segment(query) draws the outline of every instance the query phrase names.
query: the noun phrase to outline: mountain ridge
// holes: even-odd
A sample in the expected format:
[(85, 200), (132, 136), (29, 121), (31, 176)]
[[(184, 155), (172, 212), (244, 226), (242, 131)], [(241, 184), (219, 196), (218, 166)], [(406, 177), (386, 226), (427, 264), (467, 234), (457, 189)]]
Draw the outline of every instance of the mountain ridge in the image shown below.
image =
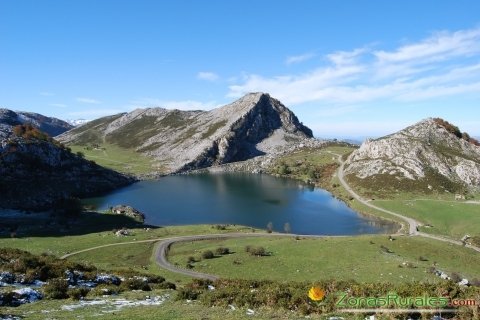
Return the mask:
[(42, 131), (53, 137), (63, 133), (73, 128), (73, 126), (67, 122), (57, 118), (52, 117), (48, 117), (34, 112), (14, 111), (10, 110), (11, 109), (0, 108), (0, 123), (9, 124), (11, 125), (26, 124), (30, 123)]
[[(131, 183), (133, 179), (108, 169), (99, 166), (92, 161), (84, 160), (82, 154), (74, 154), (68, 149), (31, 124), (19, 124), (10, 117), (2, 117), (0, 121), (0, 207), (3, 208), (35, 211), (52, 208), (58, 202), (71, 197), (81, 197), (97, 195)], [(11, 116), (15, 112), (2, 112)]]
[(264, 93), (251, 93), (228, 105), (208, 111), (185, 111), (157, 108), (137, 109), (129, 113), (123, 113), (95, 120), (84, 125), (75, 128), (57, 137), (62, 142), (71, 145), (79, 145), (108, 143), (131, 149), (155, 158), (167, 167), (167, 172), (178, 172), (207, 167), (213, 165), (245, 160), (255, 156), (272, 152), (289, 142), (312, 138), (312, 131), (301, 123), (293, 113), (279, 101)]
[[(366, 182), (371, 188), (375, 183), (379, 184), (377, 189), (392, 187), (399, 188), (406, 188), (412, 185), (409, 181), (416, 181), (423, 182), (421, 188), (425, 193), (432, 190), (456, 192), (465, 188), (480, 189), (480, 147), (476, 146), (474, 140), (469, 141), (456, 135), (439, 122), (438, 118), (427, 118), (398, 132), (373, 140), (367, 140), (349, 156), (345, 165), (345, 172), (348, 178), (359, 183)], [(438, 181), (437, 185), (433, 185), (432, 181)]]

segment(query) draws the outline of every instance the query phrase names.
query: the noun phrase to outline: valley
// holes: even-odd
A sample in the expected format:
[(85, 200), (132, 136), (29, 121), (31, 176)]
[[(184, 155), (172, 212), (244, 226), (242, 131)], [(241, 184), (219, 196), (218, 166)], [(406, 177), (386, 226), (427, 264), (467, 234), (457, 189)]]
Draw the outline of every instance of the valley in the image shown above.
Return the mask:
[[(16, 248), (40, 255), (48, 254), (72, 263), (84, 263), (113, 274), (128, 272), (161, 276), (177, 286), (177, 290), (153, 287), (154, 302), (144, 294), (127, 290), (99, 301), (91, 292), (85, 297), (94, 304), (85, 307), (81, 314), (90, 315), (107, 310), (117, 317), (130, 317), (137, 302), (145, 310), (157, 310), (151, 303), (159, 305), (165, 314), (204, 312), (205, 305), (223, 303), (199, 287), (197, 294), (206, 297), (186, 304), (174, 297), (193, 294), (189, 288), (199, 286), (191, 279), (199, 276), (214, 280), (207, 285), (231, 291), (228, 281), (264, 282), (267, 287), (288, 283), (289, 290), (302, 286), (306, 290), (311, 283), (345, 282), (347, 286), (367, 286), (373, 282), (391, 288), (411, 284), (410, 290), (427, 283), (442, 287), (453, 285), (458, 295), (470, 294), (479, 295), (478, 287), (480, 256), (478, 246), (479, 214), (478, 191), (468, 183), (474, 182), (477, 148), (461, 142), (461, 150), (467, 150), (464, 161), (456, 140), (434, 125), (428, 128), (421, 122), (421, 132), (431, 130), (425, 143), (417, 136), (414, 143), (421, 149), (430, 147), (436, 133), (451, 141), (448, 151), (440, 151), (440, 156), (473, 167), (456, 176), (428, 175), (412, 178), (403, 163), (416, 162), (426, 165), (425, 173), (432, 169), (426, 162), (409, 158), (398, 160), (399, 153), (371, 155), (360, 161), (358, 157), (367, 149), (384, 150), (368, 140), (360, 147), (343, 142), (315, 140), (297, 122), (270, 122), (263, 115), (273, 111), (288, 115), (283, 119), (296, 119), (276, 100), (258, 94), (249, 96), (226, 107), (230, 112), (234, 106), (250, 110), (239, 118), (254, 123), (272, 123), (268, 133), (256, 128), (254, 134), (245, 128), (232, 131), (225, 121), (204, 138), (215, 146), (224, 146), (194, 153), (181, 161), (173, 160), (181, 149), (169, 148), (179, 143), (174, 141), (167, 150), (151, 152), (116, 142), (104, 132), (128, 130), (129, 139), (144, 139), (143, 125), (131, 125), (149, 113), (171, 120), (171, 114), (163, 110), (136, 111), (134, 116), (122, 114), (89, 122), (59, 137), (66, 144), (58, 146), (80, 161), (88, 161), (122, 174), (132, 185), (104, 197), (84, 200), (85, 211), (70, 218), (37, 214), (4, 214), (0, 242), (2, 248)], [(230, 217), (207, 225), (201, 220), (177, 220), (187, 210), (179, 204), (183, 196), (168, 193), (179, 189), (188, 195), (189, 203), (198, 209), (212, 206)], [(34, 320), (35, 309), (68, 318), (78, 309), (46, 299), (42, 301), (6, 309), (9, 314), (27, 315)], [(251, 312), (274, 318), (280, 307), (263, 302), (256, 305), (238, 301), (230, 310), (229, 319), (241, 318)], [(339, 211), (330, 211), (322, 203), (338, 209), (345, 204), (361, 215), (348, 216), (349, 221), (368, 221), (369, 228), (360, 227), (353, 233), (346, 232), (347, 224), (338, 219)], [(243, 209), (262, 208), (252, 221), (232, 218), (233, 209), (221, 206), (222, 195), (245, 195), (240, 199), (224, 198), (242, 212), (242, 203), (250, 204)], [(118, 202), (126, 202), (147, 214), (145, 224), (125, 216), (113, 214), (108, 208)], [(367, 163), (369, 177), (355, 172), (362, 161), (375, 161), (376, 156), (387, 164), (386, 155), (396, 158), (386, 169), (389, 175)], [(324, 313), (307, 304), (304, 297), (296, 302), (301, 314), (322, 320)], [(129, 198), (135, 190), (145, 195), (151, 193), (157, 198), (168, 197), (161, 206), (142, 198), (136, 202)], [(178, 126), (168, 122), (165, 133), (158, 129), (161, 121), (148, 118), (157, 134), (165, 135)], [(313, 188), (325, 189), (332, 194), (316, 203)], [(171, 180), (173, 185), (150, 190), (144, 186), (158, 182)], [(195, 188), (221, 192), (210, 200), (208, 194), (197, 194)], [(282, 209), (297, 215), (275, 220), (268, 215), (280, 216)], [(226, 309), (217, 306), (209, 316), (214, 319)], [(472, 293), (455, 283), (468, 279)], [(112, 307), (120, 297), (131, 307)], [(159, 264), (160, 250), (164, 250), (163, 257), (167, 262)], [(191, 237), (193, 241), (174, 241), (179, 237)], [(157, 210), (164, 220), (152, 220)], [(16, 138), (19, 144), (30, 141), (21, 136)], [(203, 257), (206, 251), (213, 252), (213, 259)], [(36, 141), (38, 147), (54, 140)], [(14, 123), (2, 131), (11, 134)], [(176, 117), (195, 116), (176, 112)], [(248, 247), (263, 254), (250, 254)], [(295, 201), (293, 189), (300, 190)], [(398, 172), (405, 173), (406, 178), (397, 177)], [(447, 282), (440, 275), (454, 279)], [(475, 309), (461, 309), (468, 314)], [(115, 235), (123, 229), (125, 236)], [(401, 188), (403, 180), (409, 188)], [(310, 212), (305, 210), (309, 205), (314, 209)], [(135, 184), (135, 179), (146, 180)], [(214, 211), (199, 216), (210, 216)], [(221, 248), (229, 253), (218, 253)], [(146, 319), (152, 316), (146, 311)]]

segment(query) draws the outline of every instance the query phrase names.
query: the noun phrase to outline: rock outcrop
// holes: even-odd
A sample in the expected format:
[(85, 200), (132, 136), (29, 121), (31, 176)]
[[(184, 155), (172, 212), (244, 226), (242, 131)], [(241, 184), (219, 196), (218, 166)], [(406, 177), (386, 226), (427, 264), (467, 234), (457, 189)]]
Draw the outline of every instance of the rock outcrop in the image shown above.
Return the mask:
[(434, 189), (452, 191), (459, 188), (480, 188), (480, 148), (477, 141), (471, 138), (465, 133), (461, 133), (458, 128), (441, 119), (429, 118), (396, 133), (379, 139), (366, 141), (361, 146), (349, 156), (345, 166), (345, 173), (349, 179), (357, 179), (357, 182), (365, 182), (371, 186), (377, 182), (379, 188), (394, 184), (398, 186), (402, 185), (408, 188), (412, 186), (412, 182), (419, 182), (418, 186), (425, 191)]
[(158, 108), (138, 109), (131, 112), (98, 119), (64, 133), (57, 138), (66, 144), (77, 145), (110, 143), (125, 148), (133, 149), (156, 159), (166, 167), (168, 172), (178, 172), (249, 159), (256, 156), (268, 154), (289, 144), (300, 143), (304, 140), (312, 137), (312, 131), (298, 121), (297, 117), (279, 101), (263, 93), (251, 93), (231, 104), (209, 111), (183, 111)]
[(11, 117), (14, 113), (4, 111), (0, 123), (0, 208), (5, 208), (27, 210), (41, 210), (51, 208), (58, 200), (73, 197), (83, 197), (109, 191), (132, 182), (133, 179), (99, 166), (93, 162), (83, 159), (82, 155), (72, 154), (68, 149), (33, 126), (19, 124)]

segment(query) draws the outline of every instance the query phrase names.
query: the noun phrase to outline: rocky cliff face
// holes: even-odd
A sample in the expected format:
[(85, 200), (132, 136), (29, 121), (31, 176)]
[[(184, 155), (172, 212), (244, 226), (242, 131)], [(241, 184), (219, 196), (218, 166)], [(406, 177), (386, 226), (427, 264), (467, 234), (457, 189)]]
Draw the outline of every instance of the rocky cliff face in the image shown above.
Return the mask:
[(57, 138), (64, 143), (82, 145), (95, 143), (100, 144), (105, 143), (116, 144), (121, 147), (134, 149), (138, 152), (146, 154), (160, 161), (171, 172), (175, 172), (207, 167), (213, 165), (245, 160), (258, 155), (272, 153), (290, 143), (296, 143), (312, 137), (312, 131), (299, 122), (296, 116), (279, 101), (263, 93), (251, 93), (231, 104), (209, 111), (189, 111), (169, 110), (161, 108), (137, 109), (132, 112), (99, 119), (69, 131)]
[(33, 127), (26, 125), (15, 125), (19, 122), (12, 121), (12, 113), (4, 112), (0, 122), (0, 208), (5, 208), (29, 210), (49, 209), (57, 200), (73, 196), (82, 197), (108, 191), (134, 181), (130, 178), (126, 177), (115, 172), (101, 167), (74, 154), (44, 133)]
[(16, 112), (6, 109), (0, 108), (0, 123), (13, 125), (20, 124), (25, 124), (29, 123), (36, 127), (40, 130), (46, 133), (52, 137), (63, 133), (73, 128), (73, 126), (66, 122), (56, 118), (48, 117), (44, 116), (40, 114), (28, 112)]
[(475, 188), (480, 188), (480, 148), (475, 140), (468, 138), (468, 134), (462, 134), (458, 130), (457, 135), (441, 123), (448, 123), (440, 119), (429, 118), (396, 133), (376, 140), (370, 140), (363, 143), (360, 148), (352, 153), (345, 164), (345, 174), (351, 179), (357, 179), (357, 182), (364, 182), (372, 187), (377, 182), (378, 188), (385, 187), (385, 184), (411, 186), (413, 181), (420, 182), (419, 186), (425, 191), (436, 189), (454, 191), (460, 187)]

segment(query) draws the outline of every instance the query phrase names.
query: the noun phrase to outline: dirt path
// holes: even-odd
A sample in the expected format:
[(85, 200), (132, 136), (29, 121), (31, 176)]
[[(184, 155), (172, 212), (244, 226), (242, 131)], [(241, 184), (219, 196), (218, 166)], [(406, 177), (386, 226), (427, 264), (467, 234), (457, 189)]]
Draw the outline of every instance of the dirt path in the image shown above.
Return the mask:
[[(395, 212), (388, 210), (382, 208), (372, 204), (368, 201), (357, 194), (348, 184), (344, 179), (344, 165), (345, 163), (342, 159), (342, 155), (328, 151), (330, 153), (337, 156), (338, 161), (340, 164), (337, 174), (340, 182), (347, 192), (353, 196), (356, 200), (365, 205), (369, 207), (386, 213), (399, 218), (406, 222), (408, 226), (408, 235), (413, 236), (420, 236), (441, 241), (463, 246), (463, 242), (449, 238), (444, 237), (425, 233), (417, 231), (419, 226), (421, 226), (419, 222), (412, 218), (404, 216)], [(470, 245), (465, 245), (465, 247), (472, 249), (480, 253), (480, 248)]]

